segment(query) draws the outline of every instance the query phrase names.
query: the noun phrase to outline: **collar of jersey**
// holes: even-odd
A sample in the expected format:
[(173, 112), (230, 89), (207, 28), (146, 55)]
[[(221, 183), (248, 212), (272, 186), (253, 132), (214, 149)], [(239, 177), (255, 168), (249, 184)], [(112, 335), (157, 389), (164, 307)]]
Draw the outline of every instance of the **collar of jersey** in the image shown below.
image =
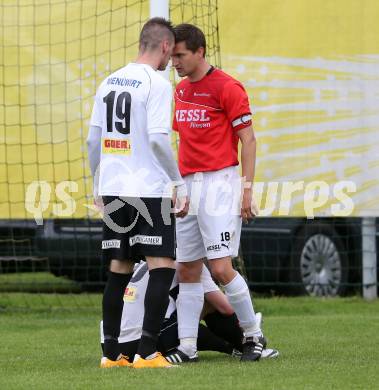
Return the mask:
[(150, 65), (145, 63), (141, 63), (131, 62), (128, 64), (140, 66), (145, 66), (149, 68), (154, 71), (157, 71)]

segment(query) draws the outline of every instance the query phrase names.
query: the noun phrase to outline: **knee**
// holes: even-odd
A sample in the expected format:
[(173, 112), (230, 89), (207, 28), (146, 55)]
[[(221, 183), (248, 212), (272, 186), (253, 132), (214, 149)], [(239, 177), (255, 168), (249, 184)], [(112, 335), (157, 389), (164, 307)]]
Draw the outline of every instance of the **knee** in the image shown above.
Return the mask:
[(222, 267), (214, 267), (213, 269), (212, 267), (212, 272), (211, 272), (213, 277), (219, 282), (224, 285), (224, 284), (228, 283), (226, 281), (225, 269)]
[(131, 273), (133, 272), (134, 264), (133, 262), (127, 261), (111, 260), (111, 262), (109, 268), (110, 271), (115, 273), (126, 274)]
[(197, 265), (181, 264), (177, 267), (177, 277), (179, 282), (182, 283), (196, 283), (200, 282), (201, 270)]
[(228, 266), (229, 265), (221, 263), (216, 264), (211, 266), (211, 273), (214, 279), (215, 279), (223, 285), (225, 285), (229, 283), (235, 276), (236, 272), (232, 267), (228, 267)]

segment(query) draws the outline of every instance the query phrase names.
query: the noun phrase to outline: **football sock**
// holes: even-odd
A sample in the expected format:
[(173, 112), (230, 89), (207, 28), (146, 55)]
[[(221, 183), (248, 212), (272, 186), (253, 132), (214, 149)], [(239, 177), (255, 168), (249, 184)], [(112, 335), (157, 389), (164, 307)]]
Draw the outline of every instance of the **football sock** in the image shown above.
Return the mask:
[[(121, 354), (127, 357), (129, 361), (133, 361), (135, 355), (139, 344), (139, 340), (135, 340), (127, 342), (118, 344), (119, 348)], [(103, 353), (103, 357), (104, 355), (104, 345), (102, 342), (101, 346)]]
[(141, 338), (137, 353), (143, 358), (145, 358), (157, 351), (157, 342), (160, 331), (169, 302), (169, 292), (173, 278), (175, 273), (175, 269), (167, 268), (157, 268), (149, 271), (149, 278), (144, 301), (145, 311)]
[(233, 346), (216, 335), (206, 326), (199, 324), (198, 332), (197, 347), (199, 351), (215, 351), (228, 354), (231, 354), (233, 350)]
[(197, 347), (197, 340), (199, 323), (200, 317), (204, 302), (204, 292), (202, 283), (179, 283), (179, 294), (176, 302), (178, 317), (178, 336), (180, 340), (180, 344), (178, 348), (180, 350), (188, 356), (192, 356), (196, 353)]
[(203, 318), (207, 326), (213, 333), (233, 346), (236, 350), (242, 351), (242, 346), (243, 334), (242, 330), (239, 326), (237, 317), (235, 313), (229, 316), (225, 316), (218, 312), (208, 314)]
[(243, 278), (238, 272), (233, 280), (224, 286), (225, 292), (227, 297), (237, 316), (240, 325), (244, 333), (245, 337), (249, 337), (255, 335), (261, 337), (262, 333), (257, 323), (255, 313), (253, 306), (252, 301), (248, 287), (245, 280)]
[(102, 304), (103, 316), (104, 347), (104, 356), (112, 360), (116, 360), (120, 353), (118, 346), (118, 338), (120, 334), (120, 328), (123, 306), (123, 296), (127, 285), (132, 277), (132, 273), (128, 274), (124, 274), (109, 272), (107, 282), (104, 291)]

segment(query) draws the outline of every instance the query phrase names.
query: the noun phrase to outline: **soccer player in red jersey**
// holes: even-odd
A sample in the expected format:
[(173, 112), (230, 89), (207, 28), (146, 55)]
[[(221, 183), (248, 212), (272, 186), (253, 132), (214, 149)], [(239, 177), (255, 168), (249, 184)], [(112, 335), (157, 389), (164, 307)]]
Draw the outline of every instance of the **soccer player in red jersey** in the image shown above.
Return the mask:
[[(203, 303), (204, 295), (200, 281), (203, 259), (208, 258), (212, 276), (223, 285), (227, 297), (237, 316), (244, 333), (244, 341), (242, 361), (259, 361), (266, 343), (256, 317), (248, 287), (244, 278), (232, 268), (232, 258), (238, 254), (242, 220), (246, 221), (258, 214), (252, 198), (252, 183), (254, 178), (256, 151), (256, 142), (252, 126), (252, 117), (247, 95), (241, 83), (222, 71), (214, 68), (205, 60), (206, 44), (203, 32), (192, 24), (180, 24), (175, 29), (175, 46), (172, 56), (172, 63), (181, 78), (187, 76), (177, 85), (175, 95), (175, 114), (172, 128), (179, 133), (179, 169), (191, 194), (190, 211), (188, 215), (177, 223), (177, 269), (180, 287), (177, 303), (180, 345), (174, 355), (179, 355), (183, 362), (197, 361), (196, 343), (198, 323)], [(241, 142), (242, 186), (238, 168), (238, 142)]]

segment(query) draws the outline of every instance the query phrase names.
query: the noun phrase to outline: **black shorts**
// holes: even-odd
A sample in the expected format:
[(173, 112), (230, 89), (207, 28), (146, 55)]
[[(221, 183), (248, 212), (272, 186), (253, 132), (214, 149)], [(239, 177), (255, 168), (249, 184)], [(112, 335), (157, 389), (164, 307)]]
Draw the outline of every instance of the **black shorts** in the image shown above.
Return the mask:
[(115, 210), (108, 213), (104, 212), (103, 223), (103, 231), (102, 252), (104, 262), (109, 263), (110, 259), (122, 260), (128, 260), (136, 262), (147, 256), (156, 257), (167, 257), (175, 259), (176, 255), (175, 221), (175, 217), (170, 211), (172, 204), (171, 199), (163, 198), (121, 198), (113, 196), (104, 196), (103, 201), (105, 207), (111, 203), (113, 207), (107, 206)]

